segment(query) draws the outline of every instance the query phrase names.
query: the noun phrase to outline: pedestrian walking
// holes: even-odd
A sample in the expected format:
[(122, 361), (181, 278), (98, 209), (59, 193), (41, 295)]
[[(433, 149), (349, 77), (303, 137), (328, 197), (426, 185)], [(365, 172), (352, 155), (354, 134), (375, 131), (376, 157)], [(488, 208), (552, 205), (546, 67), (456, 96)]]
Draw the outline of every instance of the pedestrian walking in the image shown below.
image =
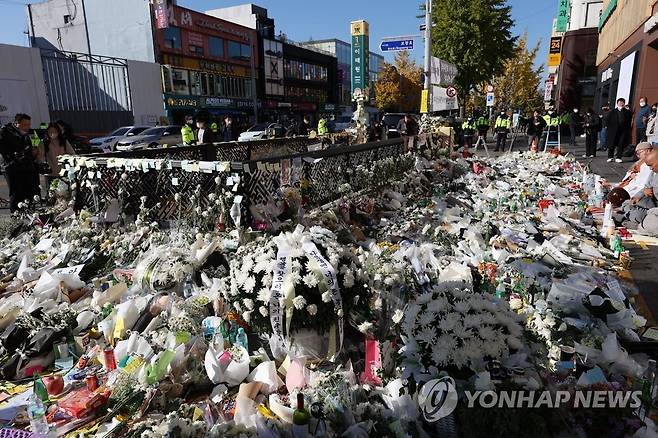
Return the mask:
[(646, 135), (648, 119), (651, 113), (651, 109), (648, 105), (648, 99), (645, 97), (641, 97), (639, 103), (640, 107), (635, 117), (636, 139), (636, 144), (647, 140), (647, 133)]
[(415, 137), (418, 133), (418, 125), (410, 114), (406, 114), (398, 123), (396, 129), (403, 139), (404, 144), (404, 148), (407, 152), (411, 150), (414, 144)]
[(625, 98), (618, 98), (616, 104), (616, 108), (608, 113), (607, 120), (607, 139), (608, 157), (607, 162), (613, 162), (622, 163), (622, 156), (625, 148), (629, 143), (630, 140), (632, 116), (629, 110), (625, 106)]
[(234, 141), (235, 137), (233, 127), (233, 122), (232, 117), (226, 115), (225, 120), (225, 125), (222, 134), (222, 139), (225, 143), (226, 142)]
[(544, 130), (546, 126), (546, 122), (544, 118), (540, 116), (539, 111), (535, 110), (532, 116), (529, 120), (527, 124), (528, 145), (529, 149), (533, 151), (537, 151), (539, 146), (541, 143), (541, 138)]
[(580, 113), (578, 108), (573, 108), (571, 116), (569, 121), (570, 135), (570, 146), (575, 147), (576, 145), (576, 139), (580, 129), (582, 122)]
[(610, 107), (607, 105), (603, 105), (601, 108), (601, 114), (599, 114), (599, 119), (601, 119), (601, 132), (599, 132), (599, 148), (596, 150), (603, 151), (608, 151), (608, 114), (610, 111)]
[(496, 146), (494, 152), (497, 152), (502, 149), (504, 152), (506, 145), (507, 135), (510, 129), (511, 122), (508, 116), (505, 111), (501, 111), (495, 122), (495, 132), (497, 137)]
[(38, 184), (38, 176), (35, 165), (32, 143), (30, 138), (31, 120), (30, 115), (20, 113), (15, 116), (14, 122), (6, 125), (0, 129), (0, 153), (3, 159), (4, 167), (4, 174), (9, 188), (10, 206), (10, 212), (17, 212), (19, 203), (28, 200), (39, 193)]
[(39, 145), (36, 160), (42, 174), (44, 175), (44, 187), (47, 193), (49, 186), (53, 180), (60, 177), (61, 167), (57, 158), (62, 155), (77, 155), (69, 141), (65, 137), (60, 127), (55, 123), (50, 123), (47, 127), (44, 139)]
[(197, 130), (196, 132), (197, 144), (207, 144), (214, 143), (218, 141), (217, 136), (208, 123), (208, 120), (204, 117), (199, 116), (197, 119), (196, 124)]
[(583, 158), (592, 158), (596, 156), (596, 150), (599, 130), (600, 124), (600, 117), (596, 114), (592, 108), (588, 108), (584, 122), (585, 133), (586, 137), (586, 146), (585, 155), (583, 155)]
[(187, 146), (192, 145), (196, 143), (196, 139), (193, 127), (194, 119), (192, 115), (185, 115), (185, 124), (181, 128), (181, 134), (183, 145)]

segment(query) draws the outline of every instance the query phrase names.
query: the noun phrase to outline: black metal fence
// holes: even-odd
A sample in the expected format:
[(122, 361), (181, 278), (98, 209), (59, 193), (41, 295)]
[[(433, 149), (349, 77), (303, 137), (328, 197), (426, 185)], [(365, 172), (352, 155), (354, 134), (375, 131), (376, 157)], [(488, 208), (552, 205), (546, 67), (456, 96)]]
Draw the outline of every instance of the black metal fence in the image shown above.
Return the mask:
[[(152, 217), (160, 221), (177, 218), (183, 210), (185, 215), (197, 206), (204, 210), (213, 200), (208, 195), (216, 192), (219, 184), (223, 190), (230, 190), (242, 196), (242, 210), (248, 215), (249, 207), (265, 203), (281, 194), (281, 187), (303, 188), (306, 208), (317, 207), (337, 199), (346, 191), (358, 191), (387, 183), (404, 175), (414, 164), (414, 155), (405, 154), (401, 138), (352, 146), (339, 146), (310, 152), (306, 150), (315, 140), (301, 138), (269, 141), (181, 147), (65, 158), (65, 162), (76, 183), (76, 206), (101, 212), (116, 198), (126, 213), (136, 212), (141, 197), (146, 197), (147, 205), (153, 208)], [(189, 201), (195, 192), (202, 194), (194, 200), (194, 206)]]

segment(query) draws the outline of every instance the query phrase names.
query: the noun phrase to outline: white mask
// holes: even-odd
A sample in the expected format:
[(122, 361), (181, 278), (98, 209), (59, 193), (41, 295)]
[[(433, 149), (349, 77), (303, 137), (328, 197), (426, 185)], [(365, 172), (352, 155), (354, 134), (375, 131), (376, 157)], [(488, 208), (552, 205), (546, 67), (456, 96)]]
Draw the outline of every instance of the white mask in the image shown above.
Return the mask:
[(646, 102), (642, 101), (640, 101), (640, 107), (644, 107), (646, 106)]
[(577, 113), (580, 111), (577, 109), (572, 110), (575, 112), (573, 113)]

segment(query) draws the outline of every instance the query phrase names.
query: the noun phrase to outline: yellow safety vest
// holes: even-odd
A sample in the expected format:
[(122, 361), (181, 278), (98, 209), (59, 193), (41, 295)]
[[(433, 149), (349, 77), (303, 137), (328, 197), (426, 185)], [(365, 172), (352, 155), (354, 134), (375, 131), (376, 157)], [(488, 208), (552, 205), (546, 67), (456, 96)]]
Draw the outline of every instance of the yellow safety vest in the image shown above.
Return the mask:
[(30, 137), (32, 146), (33, 147), (35, 148), (39, 146), (41, 142), (41, 140), (38, 135), (36, 131), (34, 131)]
[(318, 135), (324, 135), (328, 133), (327, 122), (325, 119), (320, 119), (318, 123)]
[(508, 118), (497, 117), (495, 124), (495, 128), (502, 128), (509, 129), (510, 127), (510, 119)]
[(196, 140), (196, 136), (194, 131), (192, 129), (188, 124), (184, 124), (181, 130), (182, 141), (184, 145), (191, 145)]

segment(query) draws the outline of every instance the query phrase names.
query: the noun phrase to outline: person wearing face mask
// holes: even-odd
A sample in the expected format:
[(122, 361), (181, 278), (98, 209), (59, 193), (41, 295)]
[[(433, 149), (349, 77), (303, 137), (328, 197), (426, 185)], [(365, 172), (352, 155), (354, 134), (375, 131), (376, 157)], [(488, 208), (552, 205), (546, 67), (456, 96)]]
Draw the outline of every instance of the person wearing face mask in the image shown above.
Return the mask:
[(181, 132), (182, 140), (183, 144), (187, 146), (192, 145), (196, 143), (196, 139), (195, 134), (193, 127), (194, 120), (192, 115), (187, 115), (185, 118), (185, 124), (181, 128)]
[(623, 163), (622, 155), (626, 146), (630, 143), (632, 115), (629, 110), (625, 108), (625, 98), (618, 98), (616, 104), (616, 108), (608, 113), (607, 120), (607, 135), (608, 157), (607, 162), (612, 162)]
[(213, 143), (218, 141), (217, 136), (210, 128), (208, 124), (208, 120), (204, 117), (199, 116), (197, 119), (196, 125), (197, 129), (196, 134), (197, 144), (204, 144)]
[(574, 108), (571, 115), (569, 122), (570, 132), (570, 146), (575, 147), (576, 145), (576, 138), (580, 129), (582, 123), (581, 116), (578, 108)]
[(74, 155), (76, 154), (70, 143), (65, 137), (60, 127), (56, 123), (52, 123), (47, 126), (45, 138), (39, 145), (37, 153), (37, 163), (47, 166), (48, 171), (45, 175), (45, 185), (46, 191), (52, 181), (60, 175), (61, 167), (58, 161), (58, 157), (62, 155)]
[(505, 111), (501, 111), (495, 122), (495, 130), (497, 138), (496, 143), (496, 147), (494, 152), (498, 152), (500, 150), (504, 151), (506, 146), (507, 135), (510, 129), (511, 122)]
[(647, 141), (654, 144), (654, 145), (658, 145), (658, 115), (657, 111), (658, 107), (658, 103), (654, 103), (651, 107), (651, 111), (649, 117), (648, 117), (646, 134), (647, 136)]
[(601, 107), (601, 112), (599, 116), (600, 122), (599, 144), (600, 144), (598, 151), (607, 151), (607, 117), (610, 110), (609, 106), (605, 105)]
[(39, 193), (37, 182), (38, 178), (34, 161), (33, 148), (29, 133), (31, 128), (31, 117), (26, 114), (19, 113), (15, 117), (14, 123), (6, 124), (0, 131), (0, 153), (3, 159), (4, 167), (4, 173), (9, 189), (10, 209), (12, 213), (18, 210), (18, 204), (31, 198)]
[(646, 135), (648, 119), (651, 113), (651, 109), (648, 105), (648, 99), (645, 97), (641, 97), (639, 103), (640, 107), (635, 117), (636, 139), (636, 144), (647, 140), (647, 135)]

